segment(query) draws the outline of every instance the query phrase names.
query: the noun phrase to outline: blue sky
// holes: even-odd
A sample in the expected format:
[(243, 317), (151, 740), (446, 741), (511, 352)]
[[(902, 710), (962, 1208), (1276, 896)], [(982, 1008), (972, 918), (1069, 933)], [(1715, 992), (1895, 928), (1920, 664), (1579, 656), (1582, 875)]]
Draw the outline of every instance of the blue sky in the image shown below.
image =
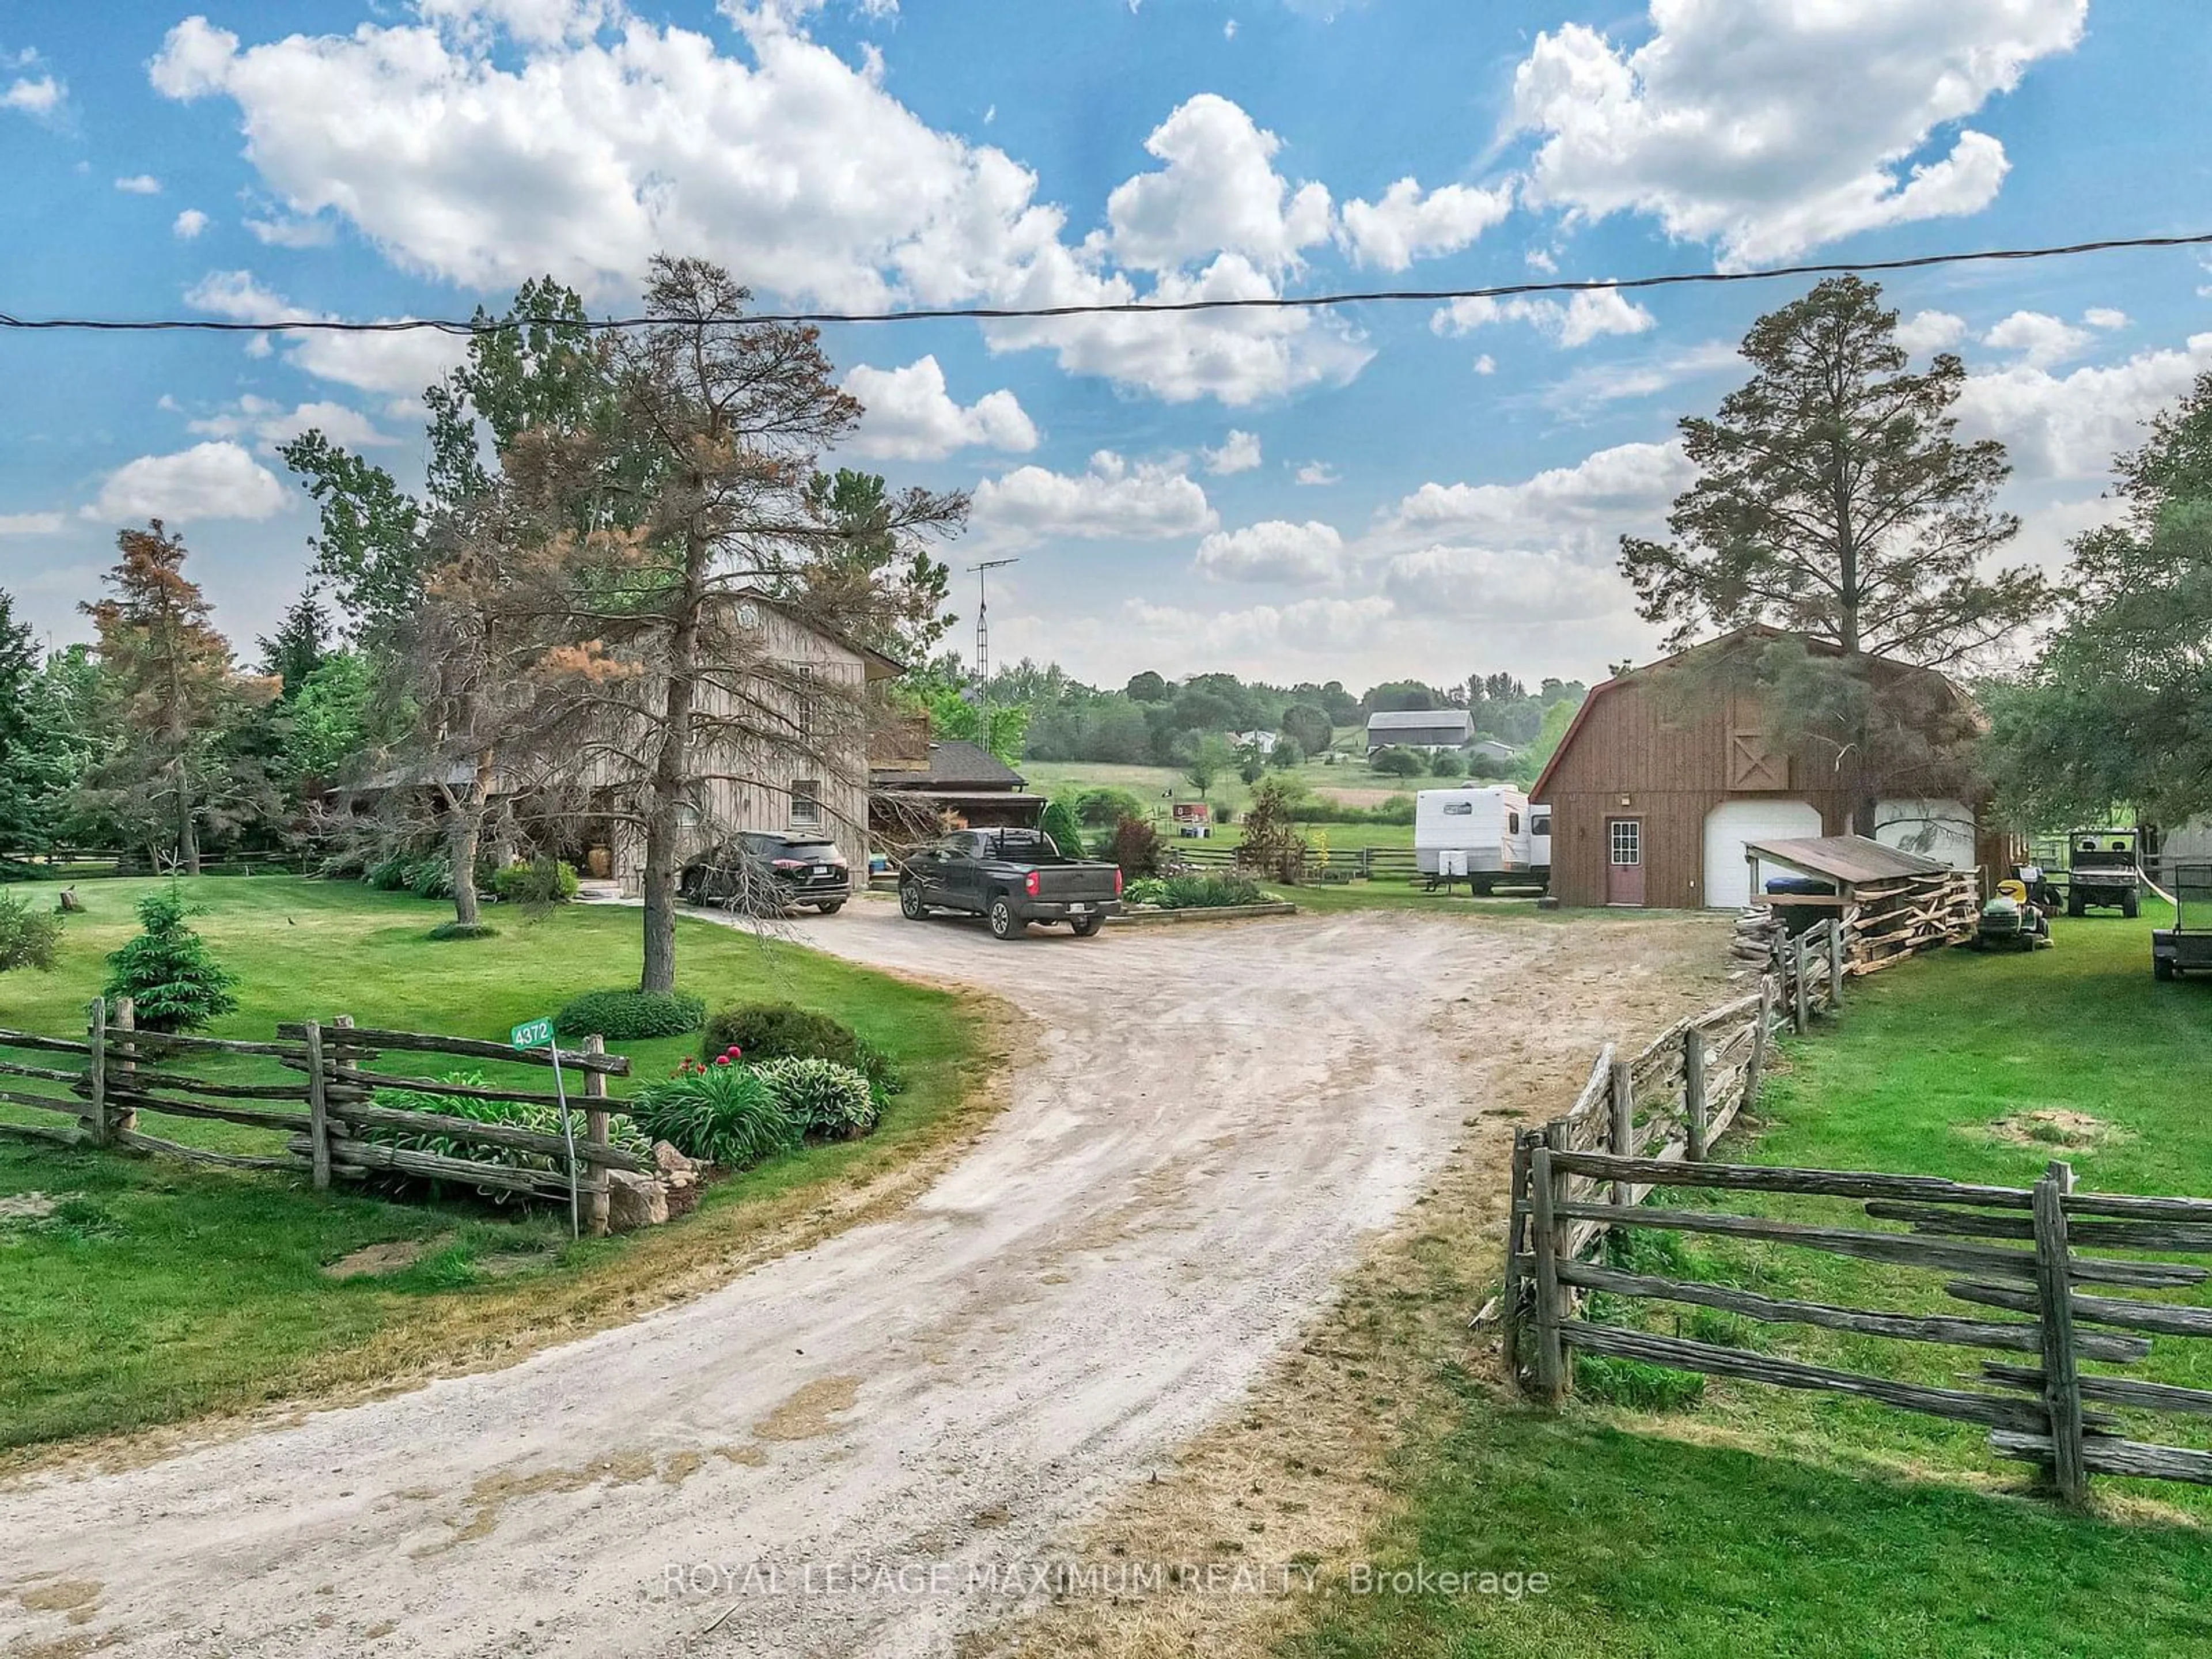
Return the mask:
[[(1480, 7), (1449, 0), (236, 0), (213, 7), (15, 0), (0, 17), (0, 309), (21, 316), (459, 316), (546, 270), (620, 310), (656, 249), (718, 258), (768, 299), (857, 308), (1455, 285), (1846, 258), (2207, 229), (2209, 12), (2087, 0), (1689, 0)], [(1018, 554), (993, 601), (994, 652), (1056, 659), (1092, 680), (1225, 668), (1279, 678), (1459, 678), (1496, 668), (1588, 678), (1656, 647), (1612, 567), (1619, 534), (1654, 530), (1686, 477), (1673, 429), (1741, 377), (1732, 343), (1797, 285), (1746, 285), (1583, 301), (1075, 323), (993, 331), (960, 321), (832, 329), (827, 343), (872, 413), (843, 460), (975, 495), (975, 521), (951, 562)], [(74, 639), (119, 525), (155, 512), (182, 526), (222, 622), (247, 654), (301, 584), (313, 517), (273, 446), (315, 424), (412, 477), (421, 464), (419, 392), (449, 348), (430, 336), (374, 340), (6, 335), (0, 414), (0, 579), (41, 629)], [(2190, 252), (2140, 252), (1899, 276), (1887, 285), (1916, 349), (1958, 350), (1972, 371), (1962, 419), (2011, 447), (2022, 557), (2055, 564), (2068, 535), (2099, 518), (2108, 457), (2212, 362), (2211, 275)]]

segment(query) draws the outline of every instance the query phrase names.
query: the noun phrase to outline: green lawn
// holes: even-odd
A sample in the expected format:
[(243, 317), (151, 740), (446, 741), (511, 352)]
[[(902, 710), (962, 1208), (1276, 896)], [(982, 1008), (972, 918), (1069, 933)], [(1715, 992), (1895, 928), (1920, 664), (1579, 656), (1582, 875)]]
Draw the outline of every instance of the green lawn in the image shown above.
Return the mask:
[[(1982, 1431), (1832, 1396), (1714, 1382), (1670, 1405), (1650, 1392), (1682, 1373), (1583, 1374), (1576, 1398), (1556, 1417), (1508, 1401), (1443, 1362), (1456, 1401), (1441, 1431), (1406, 1449), (1392, 1474), (1399, 1507), (1370, 1553), (1382, 1562), (1550, 1575), (1547, 1594), (1522, 1599), (1433, 1594), (1332, 1598), (1285, 1652), (1306, 1659), (1425, 1656), (1816, 1656), (2185, 1655), (2212, 1651), (2211, 1493), (2168, 1484), (2099, 1480), (2094, 1514), (2075, 1517), (2031, 1495), (2032, 1472), (1988, 1455)], [(1739, 1161), (1943, 1174), (1963, 1180), (2027, 1184), (2052, 1155), (2070, 1158), (2084, 1187), (2212, 1194), (2212, 984), (2153, 982), (2144, 923), (2061, 921), (2055, 949), (2027, 957), (1944, 952), (1855, 986), (1841, 1027), (1789, 1047), (1789, 1066), (1764, 1092), (1756, 1136), (1731, 1139), (1723, 1154)], [(1864, 1307), (1968, 1310), (1942, 1296), (1941, 1274), (1702, 1238), (1658, 1251), (1649, 1270), (1737, 1282), (1765, 1293)], [(1814, 1361), (1915, 1380), (1953, 1383), (1985, 1357), (1977, 1352), (1735, 1322), (1723, 1336), (1684, 1308), (1643, 1322)], [(1989, 1126), (2035, 1111), (2081, 1113), (2105, 1126), (2095, 1146), (2013, 1145)], [(2135, 1376), (2212, 1388), (2212, 1342), (2160, 1337)], [(2170, 1443), (2212, 1444), (2203, 1419), (2128, 1415), (2127, 1432)], [(1863, 1210), (1778, 1198), (1740, 1207), (1865, 1227)]]
[[(0, 1201), (29, 1193), (60, 1201), (48, 1215), (0, 1218), (0, 1448), (140, 1427), (324, 1388), (366, 1383), (488, 1353), (505, 1353), (631, 1313), (751, 1247), (764, 1229), (787, 1223), (930, 1151), (984, 1108), (969, 1099), (989, 1058), (987, 1006), (851, 967), (797, 947), (688, 920), (679, 925), (679, 981), (713, 1006), (781, 996), (831, 1011), (894, 1057), (910, 1082), (870, 1139), (818, 1147), (712, 1186), (697, 1217), (643, 1236), (570, 1244), (564, 1215), (510, 1218), (481, 1207), (396, 1203), (342, 1191), (316, 1194), (300, 1176), (217, 1171), (174, 1160), (54, 1149), (0, 1138)], [(424, 936), (450, 908), (345, 884), (234, 876), (185, 884), (206, 910), (195, 922), (240, 982), (240, 1008), (211, 1034), (267, 1037), (276, 1021), (349, 1012), (362, 1024), (495, 1038), (585, 988), (635, 982), (641, 920), (635, 909), (566, 907), (538, 920), (502, 913), (495, 939), (437, 944)], [(131, 902), (154, 883), (105, 880), (79, 885), (88, 914), (70, 919), (59, 970), (0, 978), (0, 1026), (74, 1035), (103, 976), (102, 956), (131, 933)], [(438, 1240), (438, 1249), (401, 1273), (338, 1282), (322, 1266), (365, 1244)], [(248, 1128), (145, 1115), (141, 1127), (188, 1143), (265, 1149), (270, 1136)], [(618, 1045), (635, 1066), (617, 1093), (671, 1070), (697, 1037)], [(447, 1071), (471, 1063), (391, 1053), (380, 1063), (395, 1070)], [(511, 1071), (544, 1087), (542, 1069)], [(17, 1121), (53, 1116), (0, 1108)]]

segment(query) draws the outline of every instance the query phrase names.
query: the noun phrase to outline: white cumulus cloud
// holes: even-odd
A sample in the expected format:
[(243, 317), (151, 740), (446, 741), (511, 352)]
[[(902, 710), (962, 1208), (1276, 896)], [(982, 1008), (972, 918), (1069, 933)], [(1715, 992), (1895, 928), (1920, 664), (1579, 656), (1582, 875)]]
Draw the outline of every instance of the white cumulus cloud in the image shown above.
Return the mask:
[(1963, 338), (1968, 328), (1965, 319), (1953, 313), (1926, 308), (1900, 320), (1895, 333), (1896, 343), (1911, 356), (1918, 357), (1954, 347)]
[(2083, 366), (2062, 375), (2031, 362), (1968, 376), (1955, 406), (1963, 434), (1996, 437), (2005, 442), (2017, 474), (2024, 479), (2082, 479), (2104, 477), (2115, 454), (2141, 447), (2143, 421), (2187, 392), (2199, 375), (2212, 371), (2212, 331), (2190, 337), (2184, 348), (2146, 351), (2110, 366)]
[(1328, 581), (1339, 574), (1344, 549), (1340, 534), (1331, 526), (1317, 521), (1267, 520), (1234, 531), (1215, 532), (1204, 538), (1197, 549), (1193, 567), (1202, 574), (1221, 580), (1309, 586)]
[(213, 520), (266, 520), (283, 509), (289, 498), (280, 481), (236, 442), (208, 441), (176, 453), (138, 457), (115, 471), (106, 481), (95, 501), (82, 511), (84, 517), (113, 522), (158, 518), (179, 525)]
[(2087, 0), (1875, 0), (1747, 6), (1739, 0), (1650, 0), (1650, 38), (1632, 49), (1579, 22), (1540, 33), (1515, 76), (1512, 121), (1539, 137), (1525, 198), (1594, 218), (1626, 210), (1654, 216), (1671, 236), (1716, 242), (1731, 262), (1768, 261), (1875, 227), (1978, 211), (1994, 199), (2009, 165), (1999, 141), (1972, 128), (1958, 129), (1943, 154), (1926, 152), (1936, 136), (2012, 88), (2035, 60), (2070, 51), (2081, 37)]
[(0, 537), (49, 535), (57, 533), (64, 527), (64, 519), (63, 514), (48, 512), (15, 514), (0, 514)]
[(2094, 338), (2089, 331), (2069, 325), (2056, 316), (2019, 309), (1988, 330), (1982, 337), (1982, 343), (1993, 349), (2016, 355), (2023, 362), (2036, 368), (2047, 367), (2079, 355)]
[(1020, 453), (1036, 448), (1038, 431), (1011, 390), (995, 390), (965, 407), (951, 398), (941, 367), (933, 354), (903, 368), (886, 370), (863, 364), (855, 366), (845, 378), (844, 389), (861, 402), (866, 413), (848, 447), (856, 455), (913, 460), (939, 459), (967, 447), (986, 447)]
[[(283, 335), (287, 359), (309, 374), (366, 390), (392, 394), (416, 395), (464, 359), (467, 342), (456, 337), (428, 329), (386, 333), (303, 332)], [(213, 271), (186, 292), (186, 303), (211, 313), (241, 322), (296, 322), (331, 319), (332, 314), (301, 307), (260, 284), (249, 270)]]
[(1439, 334), (1464, 335), (1483, 326), (1505, 322), (1526, 323), (1562, 347), (1573, 349), (1601, 337), (1639, 334), (1656, 325), (1652, 314), (1611, 288), (1579, 291), (1565, 302), (1545, 296), (1523, 296), (1501, 300), (1483, 296), (1457, 299), (1432, 315), (1431, 329)]
[(253, 436), (264, 452), (273, 453), (278, 447), (308, 429), (319, 429), (334, 442), (351, 449), (391, 446), (398, 441), (378, 428), (371, 419), (349, 406), (325, 400), (301, 403), (289, 409), (276, 401), (249, 394), (221, 412), (188, 421), (186, 428), (195, 434), (225, 439)]
[(1199, 452), (1201, 463), (1207, 472), (1216, 476), (1227, 476), (1257, 469), (1262, 463), (1261, 442), (1255, 434), (1232, 428), (1227, 434), (1219, 447), (1201, 447)]
[(179, 212), (173, 222), (173, 234), (179, 240), (189, 240), (197, 239), (206, 228), (210, 222), (207, 214), (197, 209), (187, 209)]
[(1217, 528), (1218, 520), (1201, 486), (1185, 474), (1160, 464), (1132, 464), (1114, 451), (1094, 453), (1085, 473), (1070, 475), (1030, 465), (980, 483), (973, 494), (969, 528), (975, 542), (994, 549), (1040, 545), (1059, 539), (1167, 539), (1201, 534)]
[(113, 188), (124, 193), (149, 196), (161, 194), (162, 188), (160, 179), (153, 175), (143, 173), (116, 178)]
[(1416, 259), (1458, 251), (1472, 244), (1484, 232), (1504, 218), (1513, 204), (1510, 183), (1491, 191), (1462, 185), (1448, 185), (1424, 194), (1415, 179), (1408, 176), (1394, 183), (1378, 201), (1348, 200), (1340, 210), (1344, 239), (1358, 264), (1394, 271), (1404, 270)]

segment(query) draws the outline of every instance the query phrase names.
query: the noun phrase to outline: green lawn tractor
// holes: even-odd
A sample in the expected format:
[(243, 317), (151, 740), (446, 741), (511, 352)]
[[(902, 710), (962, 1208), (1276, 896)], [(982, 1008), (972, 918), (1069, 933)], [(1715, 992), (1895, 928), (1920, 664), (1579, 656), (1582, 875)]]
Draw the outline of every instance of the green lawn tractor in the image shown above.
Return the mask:
[(1978, 917), (1975, 934), (1969, 945), (1977, 951), (2007, 949), (2027, 951), (2048, 947), (2052, 944), (2048, 913), (2029, 898), (2026, 885), (2015, 878), (1999, 883), (1997, 894), (1984, 903)]

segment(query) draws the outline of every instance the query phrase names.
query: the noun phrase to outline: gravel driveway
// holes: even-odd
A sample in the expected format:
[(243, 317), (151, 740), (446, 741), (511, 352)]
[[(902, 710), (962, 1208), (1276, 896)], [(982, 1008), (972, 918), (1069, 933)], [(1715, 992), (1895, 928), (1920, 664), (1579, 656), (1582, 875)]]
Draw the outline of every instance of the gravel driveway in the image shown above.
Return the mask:
[(123, 1654), (949, 1653), (957, 1635), (1021, 1599), (991, 1573), (1031, 1559), (1234, 1402), (1324, 1301), (1364, 1236), (1393, 1220), (1486, 1105), (1489, 1057), (1636, 1021), (1636, 996), (1656, 981), (1622, 927), (1591, 962), (1590, 932), (1575, 925), (1482, 924), (1393, 912), (998, 942), (960, 921), (913, 926), (872, 902), (805, 930), (811, 942), (868, 964), (987, 987), (1028, 1016), (1036, 1037), (1006, 1110), (962, 1161), (904, 1212), (762, 1266), (699, 1299), (526, 1360), (103, 1476), (47, 1475), (0, 1495), (0, 1644), (79, 1641)]

